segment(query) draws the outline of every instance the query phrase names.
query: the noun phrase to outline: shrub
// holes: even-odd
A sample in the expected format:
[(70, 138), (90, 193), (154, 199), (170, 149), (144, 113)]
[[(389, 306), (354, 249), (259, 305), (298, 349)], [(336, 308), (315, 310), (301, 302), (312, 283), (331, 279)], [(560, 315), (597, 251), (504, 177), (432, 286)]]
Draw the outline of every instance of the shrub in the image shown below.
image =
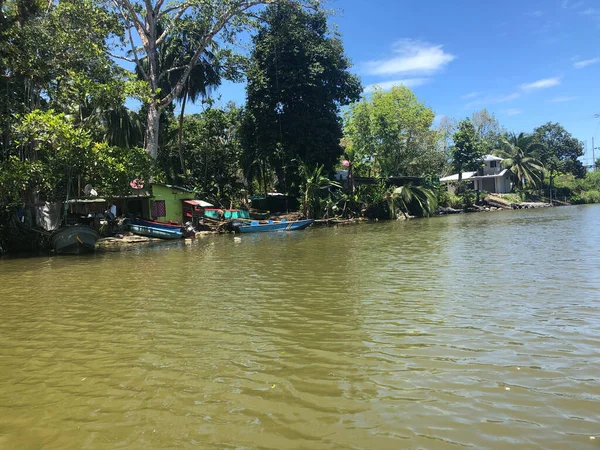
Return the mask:
[(582, 192), (580, 196), (581, 202), (582, 203), (600, 203), (600, 191), (596, 190), (587, 190), (589, 191)]

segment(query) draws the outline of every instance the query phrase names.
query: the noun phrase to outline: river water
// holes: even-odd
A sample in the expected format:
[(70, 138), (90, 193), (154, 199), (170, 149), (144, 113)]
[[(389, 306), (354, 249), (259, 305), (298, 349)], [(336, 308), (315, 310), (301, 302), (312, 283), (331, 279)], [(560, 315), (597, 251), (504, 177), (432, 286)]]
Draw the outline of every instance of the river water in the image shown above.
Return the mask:
[(45, 257), (0, 260), (0, 449), (145, 449), (158, 448), (245, 449), (554, 448), (600, 449), (600, 205), (536, 210), (486, 213), (259, 235), (207, 237), (191, 243), (168, 243), (82, 257)]

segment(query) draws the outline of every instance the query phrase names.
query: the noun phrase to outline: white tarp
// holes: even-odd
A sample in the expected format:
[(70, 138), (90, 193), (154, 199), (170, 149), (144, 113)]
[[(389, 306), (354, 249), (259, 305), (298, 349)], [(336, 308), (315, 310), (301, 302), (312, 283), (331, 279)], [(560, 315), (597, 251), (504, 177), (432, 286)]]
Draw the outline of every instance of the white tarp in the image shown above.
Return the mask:
[(62, 203), (50, 203), (46, 202), (43, 204), (37, 205), (35, 206), (36, 214), (36, 225), (48, 231), (53, 231), (59, 228), (61, 220)]

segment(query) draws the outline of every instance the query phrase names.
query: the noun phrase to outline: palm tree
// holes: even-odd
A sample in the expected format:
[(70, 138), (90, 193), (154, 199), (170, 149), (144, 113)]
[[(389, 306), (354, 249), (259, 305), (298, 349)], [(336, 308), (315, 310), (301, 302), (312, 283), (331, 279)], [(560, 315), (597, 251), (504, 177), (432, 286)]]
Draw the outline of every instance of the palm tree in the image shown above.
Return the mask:
[(502, 165), (514, 174), (517, 180), (516, 186), (521, 190), (527, 185), (539, 186), (543, 175), (543, 164), (534, 157), (534, 152), (543, 147), (543, 144), (534, 141), (533, 136), (523, 133), (516, 134), (512, 133), (501, 140), (501, 148), (494, 153), (503, 158)]
[[(211, 90), (221, 84), (221, 71), (216, 61), (216, 57), (213, 52), (206, 50), (193, 68), (186, 81), (186, 83), (177, 100), (181, 102), (181, 108), (179, 120), (178, 139), (178, 149), (182, 171), (185, 176), (186, 169), (182, 149), (183, 131), (183, 125), (186, 103), (188, 100), (194, 103), (200, 98), (206, 98)], [(181, 74), (176, 71), (170, 73), (176, 81)], [(186, 51), (184, 47), (182, 51)]]
[(395, 188), (389, 196), (391, 218), (395, 218), (396, 214), (396, 206), (400, 210), (405, 218), (408, 218), (408, 214), (410, 206), (417, 207), (421, 215), (428, 216), (434, 213), (437, 207), (437, 197), (432, 189), (420, 186), (415, 186), (411, 184), (406, 185)]
[(121, 106), (102, 111), (102, 122), (104, 126), (104, 137), (110, 145), (120, 147), (130, 148), (137, 146), (142, 146), (143, 142), (143, 131), (140, 119), (139, 114), (121, 105)]

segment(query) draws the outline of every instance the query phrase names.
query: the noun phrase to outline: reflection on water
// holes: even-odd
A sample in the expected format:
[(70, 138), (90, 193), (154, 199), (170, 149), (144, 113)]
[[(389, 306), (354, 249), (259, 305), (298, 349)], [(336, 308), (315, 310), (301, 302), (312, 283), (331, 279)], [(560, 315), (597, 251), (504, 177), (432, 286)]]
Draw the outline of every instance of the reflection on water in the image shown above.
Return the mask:
[(405, 448), (598, 448), (600, 409), (600, 345), (600, 254), (600, 207), (572, 207), (470, 215), (243, 237), (238, 244), (230, 235), (200, 239), (191, 244), (171, 243), (82, 257), (42, 258), (0, 260), (0, 448), (270, 448), (274, 449)]

